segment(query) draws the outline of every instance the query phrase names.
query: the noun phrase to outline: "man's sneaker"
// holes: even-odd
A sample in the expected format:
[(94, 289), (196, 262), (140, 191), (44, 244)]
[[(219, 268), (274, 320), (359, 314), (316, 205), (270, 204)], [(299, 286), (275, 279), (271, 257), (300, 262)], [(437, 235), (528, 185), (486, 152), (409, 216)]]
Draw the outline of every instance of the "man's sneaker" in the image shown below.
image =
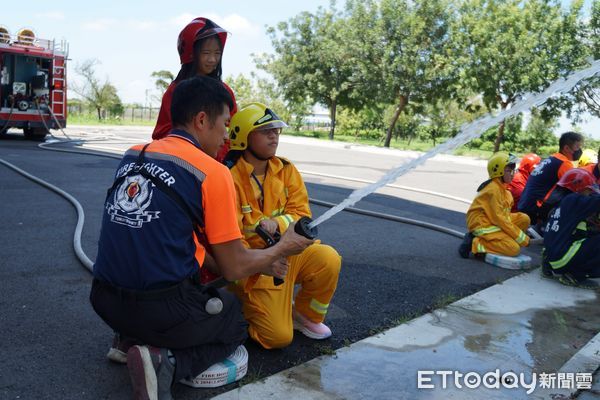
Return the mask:
[(328, 338), (332, 336), (332, 333), (329, 327), (322, 323), (316, 323), (311, 321), (307, 318), (294, 310), (293, 311), (293, 328), (299, 331), (309, 338), (314, 339), (320, 340)]
[(589, 279), (584, 279), (580, 280), (574, 277), (570, 273), (565, 273), (560, 276), (558, 280), (561, 284), (569, 286), (581, 288), (586, 289), (596, 289), (600, 288), (600, 284), (593, 280)]
[(130, 348), (135, 345), (140, 343), (134, 339), (115, 333), (113, 338), (113, 342), (107, 354), (107, 358), (111, 361), (122, 364), (127, 364), (127, 353)]
[(466, 259), (467, 257), (468, 259), (471, 252), (472, 244), (474, 237), (470, 232), (467, 232), (464, 236), (463, 241), (459, 247), (458, 251), (461, 257)]
[(127, 364), (133, 388), (133, 400), (172, 400), (171, 389), (175, 367), (168, 361), (168, 350), (164, 348), (159, 348), (148, 346), (135, 345), (128, 350), (127, 357)]

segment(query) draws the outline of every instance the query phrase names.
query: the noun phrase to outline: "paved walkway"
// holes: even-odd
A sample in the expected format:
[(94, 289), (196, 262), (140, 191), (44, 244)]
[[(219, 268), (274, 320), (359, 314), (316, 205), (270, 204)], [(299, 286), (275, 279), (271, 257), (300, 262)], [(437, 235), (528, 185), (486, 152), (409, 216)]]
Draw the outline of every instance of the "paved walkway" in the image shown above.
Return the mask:
[[(592, 374), (600, 364), (600, 315), (597, 311), (598, 297), (597, 292), (563, 286), (555, 281), (541, 278), (538, 269), (513, 278), (375, 336), (363, 340), (337, 351), (335, 355), (323, 356), (272, 376), (263, 381), (253, 383), (220, 395), (216, 399), (341, 399), (480, 399), (565, 399), (577, 393), (577, 388), (591, 387)], [(580, 395), (582, 399), (596, 399), (591, 392)]]

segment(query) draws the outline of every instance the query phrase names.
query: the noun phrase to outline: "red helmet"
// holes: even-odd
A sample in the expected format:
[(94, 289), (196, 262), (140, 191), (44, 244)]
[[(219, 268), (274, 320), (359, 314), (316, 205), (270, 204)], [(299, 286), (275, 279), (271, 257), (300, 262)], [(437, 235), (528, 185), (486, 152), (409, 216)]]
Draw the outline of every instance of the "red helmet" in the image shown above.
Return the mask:
[(541, 157), (534, 153), (530, 153), (525, 155), (524, 155), (520, 162), (519, 167), (519, 171), (525, 172), (529, 175), (533, 169), (538, 165), (541, 160)]
[(222, 28), (209, 19), (202, 17), (196, 17), (179, 33), (177, 47), (180, 57), (181, 64), (191, 63), (193, 60), (193, 49), (195, 41), (217, 34), (221, 42), (221, 47), (224, 48), (227, 37), (227, 32)]
[(596, 193), (600, 193), (596, 180), (592, 173), (586, 170), (578, 168), (574, 168), (567, 171), (560, 179), (556, 185), (564, 187), (574, 192), (579, 193), (588, 188)]

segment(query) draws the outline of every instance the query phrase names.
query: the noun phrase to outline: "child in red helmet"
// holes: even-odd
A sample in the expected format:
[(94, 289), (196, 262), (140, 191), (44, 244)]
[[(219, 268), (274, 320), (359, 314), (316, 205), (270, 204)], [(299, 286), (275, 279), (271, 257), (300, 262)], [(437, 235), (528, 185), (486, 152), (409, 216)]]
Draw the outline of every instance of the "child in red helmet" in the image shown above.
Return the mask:
[[(156, 125), (152, 135), (152, 140), (161, 139), (171, 132), (171, 101), (173, 90), (180, 81), (198, 75), (210, 76), (221, 81), (222, 71), (221, 60), (227, 37), (227, 32), (211, 20), (203, 17), (199, 17), (192, 20), (179, 34), (177, 46), (181, 64), (181, 68), (176, 78), (169, 86), (163, 96), (160, 110)], [(230, 113), (232, 117), (237, 110), (234, 93), (228, 85), (222, 82), (232, 97), (234, 106)], [(227, 144), (218, 153), (217, 158), (220, 162), (228, 150)]]
[(515, 173), (512, 181), (506, 185), (508, 190), (510, 191), (513, 196), (514, 203), (511, 212), (517, 212), (517, 206), (528, 179), (531, 173), (541, 160), (541, 157), (534, 153), (530, 153), (525, 155), (524, 155), (519, 164), (517, 172)]
[(600, 209), (600, 191), (592, 174), (582, 169), (574, 169), (569, 184), (569, 189), (574, 192), (565, 196), (557, 207), (551, 211), (545, 230), (542, 271), (545, 276), (550, 277), (558, 274), (560, 282), (566, 285), (589, 288), (595, 288), (599, 284), (587, 278), (600, 278), (600, 234), (591, 229), (590, 220), (597, 220)]
[[(237, 110), (236, 100), (233, 92), (227, 84), (221, 81), (222, 69), (221, 65), (222, 55), (227, 37), (227, 32), (211, 20), (203, 17), (196, 17), (179, 33), (177, 47), (181, 64), (181, 68), (176, 78), (169, 86), (163, 96), (160, 110), (155, 128), (152, 136), (153, 140), (165, 138), (172, 130), (171, 119), (171, 101), (173, 92), (178, 83), (186, 79), (199, 75), (208, 76), (219, 80), (227, 90), (232, 97), (233, 107), (229, 112), (232, 117)], [(201, 282), (207, 282), (212, 281), (218, 277), (210, 268), (202, 268), (201, 273)], [(229, 149), (227, 140), (217, 154), (216, 159), (222, 161)]]

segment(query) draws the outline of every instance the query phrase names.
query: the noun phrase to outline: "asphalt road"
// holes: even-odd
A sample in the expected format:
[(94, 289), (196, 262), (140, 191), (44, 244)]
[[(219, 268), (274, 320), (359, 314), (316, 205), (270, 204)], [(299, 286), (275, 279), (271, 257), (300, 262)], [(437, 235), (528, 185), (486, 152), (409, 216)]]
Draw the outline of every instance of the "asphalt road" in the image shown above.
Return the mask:
[[(125, 399), (130, 397), (130, 386), (126, 367), (112, 364), (104, 358), (112, 337), (110, 329), (95, 315), (88, 301), (91, 276), (75, 257), (72, 242), (77, 213), (65, 199), (0, 165), (0, 231), (2, 239), (0, 246), (0, 323), (3, 361), (0, 365), (0, 399)], [(319, 237), (323, 242), (333, 245), (344, 258), (339, 284), (327, 321), (335, 335), (326, 341), (312, 341), (297, 333), (291, 346), (281, 350), (265, 351), (250, 342), (246, 344), (250, 354), (248, 375), (243, 381), (215, 390), (193, 390), (177, 384), (174, 391), (177, 399), (206, 398), (335, 350), (427, 311), (480, 290), (515, 275), (512, 271), (498, 269), (475, 260), (463, 260), (457, 254), (458, 239), (442, 233), (391, 221), (342, 212), (319, 227)], [(91, 259), (95, 259), (103, 201), (118, 160), (94, 156), (52, 152), (38, 148), (37, 143), (23, 140), (19, 134), (0, 139), (0, 158), (67, 191), (81, 202), (86, 214), (82, 240), (83, 249)], [(362, 208), (436, 223), (458, 230), (464, 230), (464, 214), (451, 208), (466, 209), (465, 205), (443, 199), (427, 199), (430, 204), (441, 203), (442, 208), (390, 195), (387, 188), (383, 193), (370, 195), (357, 205)], [(407, 183), (435, 188), (446, 187), (457, 195), (468, 196), (479, 182), (463, 183), (475, 179), (471, 167), (432, 162), (406, 179)], [(332, 156), (333, 150), (325, 152), (303, 151), (298, 163), (300, 169), (326, 161), (324, 169), (335, 173), (340, 167), (346, 177), (353, 173), (351, 164), (364, 156)], [(354, 183), (341, 181), (324, 183), (325, 179), (306, 177), (310, 197), (337, 203), (349, 194)], [(373, 161), (363, 160), (371, 170), (385, 170), (386, 165), (398, 163), (401, 159), (374, 153)], [(318, 217), (326, 208), (312, 205), (313, 213)], [(297, 145), (285, 151), (294, 162), (293, 151), (301, 147)]]

